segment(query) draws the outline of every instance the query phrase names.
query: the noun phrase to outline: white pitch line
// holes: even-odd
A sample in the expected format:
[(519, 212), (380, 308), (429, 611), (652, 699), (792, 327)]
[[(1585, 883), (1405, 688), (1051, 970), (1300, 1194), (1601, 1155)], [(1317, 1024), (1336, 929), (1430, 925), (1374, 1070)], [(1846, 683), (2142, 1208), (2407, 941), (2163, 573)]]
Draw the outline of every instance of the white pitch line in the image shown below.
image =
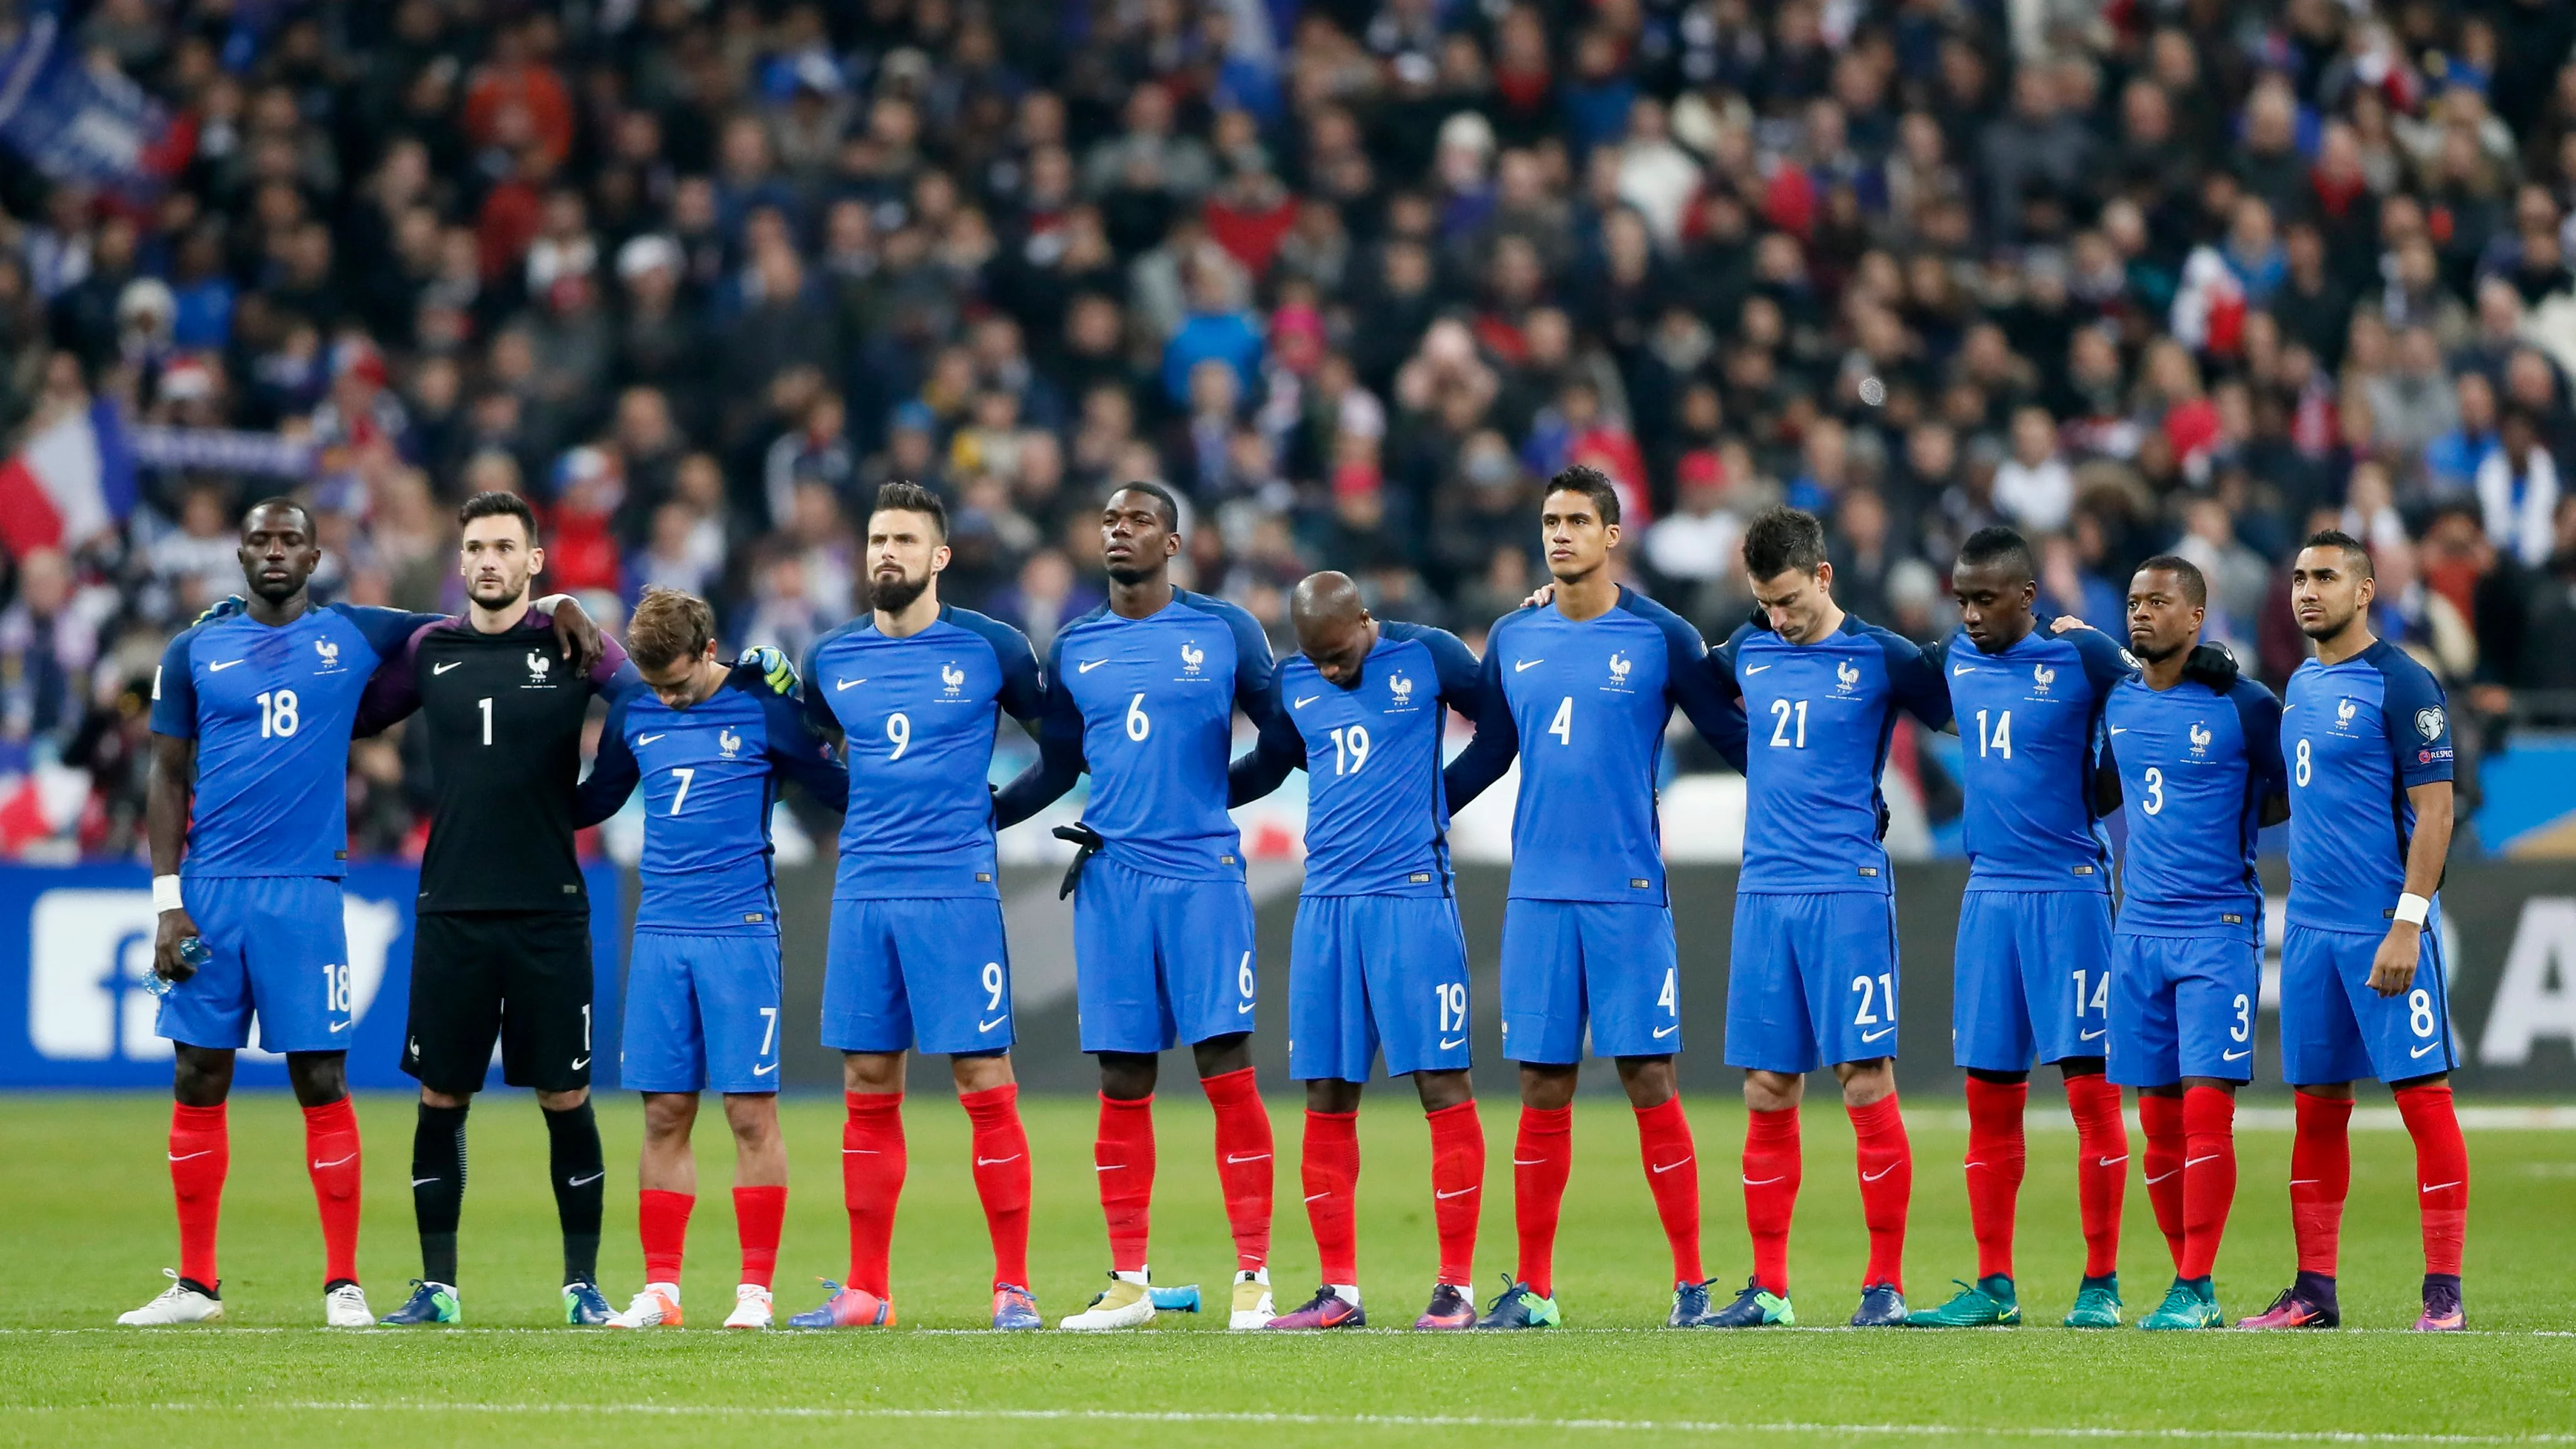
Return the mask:
[[(561, 1340), (609, 1343), (650, 1342), (673, 1333), (732, 1342), (752, 1342), (764, 1337), (784, 1341), (831, 1341), (852, 1337), (839, 1331), (774, 1330), (762, 1335), (714, 1328), (658, 1330), (654, 1333), (625, 1335), (554, 1326), (439, 1326), (433, 1329), (335, 1329), (318, 1326), (185, 1326), (175, 1334), (126, 1326), (94, 1325), (71, 1327), (0, 1327), (0, 1335), (47, 1336), (110, 1335), (140, 1341), (183, 1342), (234, 1335), (306, 1334), (331, 1341), (382, 1338), (428, 1341), (461, 1336), (539, 1336)], [(1086, 1335), (1047, 1331), (1035, 1334), (978, 1328), (902, 1327), (879, 1337), (955, 1337), (1009, 1341), (1086, 1339), (1101, 1342), (1153, 1341), (1160, 1337), (1205, 1335), (1230, 1343), (1309, 1343), (1357, 1338), (1444, 1341), (1448, 1336), (1418, 1333), (1397, 1327), (1335, 1330), (1332, 1334), (1282, 1333), (1239, 1334), (1178, 1326), (1122, 1335)], [(1760, 1338), (1830, 1335), (1859, 1335), (1942, 1342), (1964, 1333), (2030, 1337), (2036, 1341), (2114, 1338), (2108, 1331), (2066, 1329), (2037, 1324), (1904, 1333), (1836, 1324), (1767, 1327), (1756, 1332)], [(1558, 1325), (1546, 1330), (1546, 1339), (1582, 1336), (1632, 1336), (1666, 1338), (1676, 1341), (1743, 1342), (1741, 1336), (1673, 1329), (1660, 1324), (1612, 1325)], [(2410, 1328), (2346, 1326), (2322, 1333), (2323, 1337), (2396, 1336), (2431, 1342), (2463, 1337), (2576, 1338), (2576, 1330), (2524, 1330), (2470, 1329), (2425, 1335)], [(2220, 1329), (2221, 1338), (2242, 1341), (2287, 1341), (2276, 1335)], [(2311, 1344), (2321, 1335), (2300, 1337)]]
[(1238, 1411), (1132, 1411), (1097, 1409), (940, 1409), (813, 1406), (749, 1406), (392, 1401), (284, 1401), (255, 1404), (158, 1403), (128, 1406), (92, 1404), (30, 1407), (69, 1412), (128, 1411), (199, 1413), (212, 1411), (385, 1413), (458, 1412), (500, 1415), (621, 1415), (727, 1419), (1087, 1422), (1151, 1425), (1211, 1425), (1433, 1429), (1526, 1429), (1634, 1434), (1696, 1434), (1795, 1433), (1892, 1437), (2111, 1440), (2302, 1444), (2362, 1444), (2507, 1445), (2576, 1443), (2571, 1434), (2463, 1434), (2197, 1429), (2134, 1429), (2106, 1426), (1997, 1426), (1808, 1421), (1655, 1420), (1454, 1415), (1350, 1414)]

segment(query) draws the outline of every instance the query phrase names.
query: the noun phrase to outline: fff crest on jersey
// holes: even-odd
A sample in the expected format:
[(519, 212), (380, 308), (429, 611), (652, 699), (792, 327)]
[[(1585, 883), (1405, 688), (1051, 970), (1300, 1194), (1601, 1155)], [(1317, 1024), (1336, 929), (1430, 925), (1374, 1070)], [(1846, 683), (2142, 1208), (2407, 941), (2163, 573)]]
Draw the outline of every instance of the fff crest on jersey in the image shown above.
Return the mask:
[(2057, 671), (2043, 663), (2035, 664), (2032, 675), (2034, 692), (2039, 695), (2048, 695), (2057, 675)]
[(1196, 677), (1201, 674), (1205, 656), (1204, 650), (1195, 645), (1194, 641), (1185, 641), (1181, 647), (1180, 655), (1186, 677)]
[(2205, 757), (2214, 737), (2211, 731), (2202, 722), (2196, 721), (2189, 727), (2188, 736), (2191, 748), (2191, 754), (2195, 757)]
[(316, 639), (315, 646), (321, 661), (322, 670), (326, 672), (339, 668), (339, 646), (335, 641), (324, 639)]
[(943, 664), (940, 672), (940, 676), (944, 686), (944, 695), (948, 698), (960, 698), (966, 677), (965, 672), (952, 661)]
[(2356, 716), (2358, 707), (2356, 701), (2348, 697), (2339, 701), (2336, 711), (2336, 718), (2338, 725), (2350, 725)]
[(1838, 695), (1850, 695), (1855, 691), (1861, 679), (1861, 672), (1853, 662), (1847, 660), (1838, 662), (1836, 666), (1837, 690)]
[(527, 653), (525, 662), (529, 671), (531, 683), (547, 683), (553, 660), (541, 650), (532, 648)]
[(1393, 706), (1400, 708), (1408, 707), (1412, 704), (1413, 682), (1400, 672), (1392, 675), (1389, 681), (1389, 689)]
[(729, 729), (719, 729), (718, 742), (720, 751), (723, 757), (729, 759), (735, 758), (742, 744), (741, 736)]
[(1613, 687), (1626, 687), (1634, 663), (1625, 657), (1624, 651), (1614, 651), (1609, 658), (1608, 667)]

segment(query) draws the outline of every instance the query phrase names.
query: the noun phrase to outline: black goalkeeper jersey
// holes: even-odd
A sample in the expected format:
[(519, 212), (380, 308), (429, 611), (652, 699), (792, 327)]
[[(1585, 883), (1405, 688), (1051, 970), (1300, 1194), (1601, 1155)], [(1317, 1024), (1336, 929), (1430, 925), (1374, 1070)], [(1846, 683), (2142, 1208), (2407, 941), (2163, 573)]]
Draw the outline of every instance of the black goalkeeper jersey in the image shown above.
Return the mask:
[(373, 733), (417, 711), (427, 731), (435, 802), (416, 905), (419, 912), (589, 910), (575, 847), (575, 803), (585, 719), (594, 694), (612, 700), (644, 685), (615, 640), (604, 640), (606, 654), (587, 675), (575, 673), (552, 632), (550, 615), (532, 609), (517, 628), (482, 634), (461, 617), (422, 626), (375, 674), (359, 711), (358, 733)]

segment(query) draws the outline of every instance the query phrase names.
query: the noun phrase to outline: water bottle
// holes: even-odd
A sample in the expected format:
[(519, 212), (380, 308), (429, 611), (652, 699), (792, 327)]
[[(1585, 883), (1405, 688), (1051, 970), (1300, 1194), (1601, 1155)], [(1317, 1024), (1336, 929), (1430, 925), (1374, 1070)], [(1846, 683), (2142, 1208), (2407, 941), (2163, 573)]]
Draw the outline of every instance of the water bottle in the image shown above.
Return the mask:
[[(211, 949), (199, 936), (191, 935), (181, 939), (176, 948), (176, 955), (194, 971), (202, 970), (211, 963)], [(156, 971), (147, 971), (144, 980), (144, 987), (151, 995), (167, 996), (176, 984)]]

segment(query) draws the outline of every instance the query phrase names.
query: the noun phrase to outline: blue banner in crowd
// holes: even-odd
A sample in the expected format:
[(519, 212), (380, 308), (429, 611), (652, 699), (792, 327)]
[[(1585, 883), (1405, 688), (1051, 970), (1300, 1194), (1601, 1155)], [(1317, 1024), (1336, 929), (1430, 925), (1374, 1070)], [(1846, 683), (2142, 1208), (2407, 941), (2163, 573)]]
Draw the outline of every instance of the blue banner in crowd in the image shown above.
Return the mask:
[[(0, 1087), (168, 1087), (171, 1073), (171, 1045), (153, 1033), (158, 1001), (142, 984), (152, 964), (155, 930), (148, 869), (138, 865), (0, 866)], [(347, 1074), (353, 1087), (409, 1090), (414, 1085), (398, 1066), (408, 1001), (418, 869), (401, 864), (353, 866), (345, 881), (343, 912), (350, 958), (353, 1024)], [(585, 874), (593, 912), (597, 1086), (614, 1086), (624, 915), (620, 874), (611, 866), (592, 866)], [(253, 1046), (238, 1060), (238, 1082), (253, 1087), (285, 1085), (284, 1059)]]
[(159, 105), (131, 80), (106, 64), (93, 64), (64, 33), (62, 20), (50, 6), (28, 17), (18, 40), (0, 59), (0, 139), (50, 178), (134, 191), (157, 185), (167, 161), (158, 154), (169, 136), (169, 120)]

